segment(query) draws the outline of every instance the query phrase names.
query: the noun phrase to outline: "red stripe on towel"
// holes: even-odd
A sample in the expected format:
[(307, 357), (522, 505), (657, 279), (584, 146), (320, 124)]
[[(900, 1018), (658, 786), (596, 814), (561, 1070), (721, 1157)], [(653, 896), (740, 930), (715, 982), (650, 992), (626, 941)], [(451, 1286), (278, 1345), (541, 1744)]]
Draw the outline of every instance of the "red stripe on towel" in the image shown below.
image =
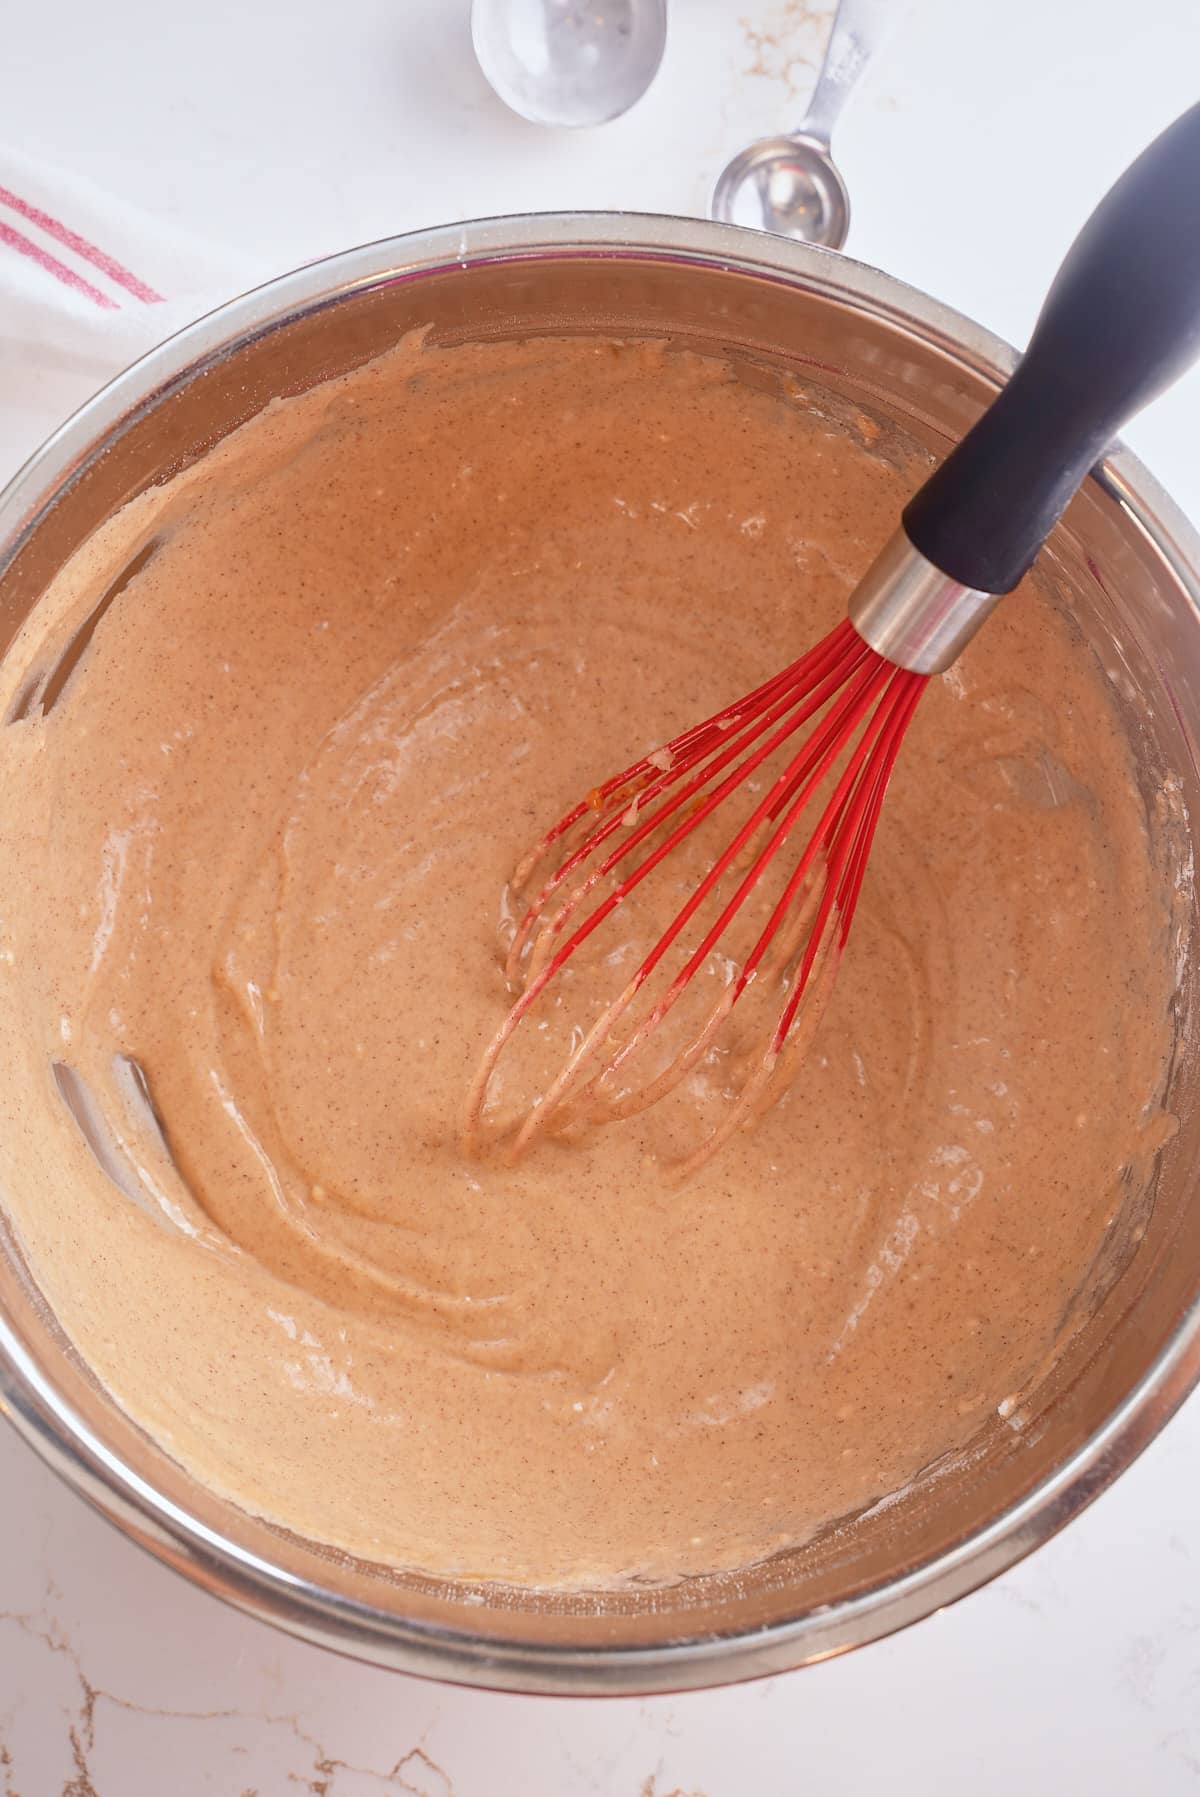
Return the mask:
[(87, 296), (103, 309), (119, 309), (117, 301), (87, 281), (68, 266), (33, 242), (22, 233), (0, 220), (0, 241), (32, 260), (64, 284)]
[(164, 298), (102, 250), (44, 211), (0, 185), (0, 201), (70, 249), (132, 295), (145, 303), (159, 303)]

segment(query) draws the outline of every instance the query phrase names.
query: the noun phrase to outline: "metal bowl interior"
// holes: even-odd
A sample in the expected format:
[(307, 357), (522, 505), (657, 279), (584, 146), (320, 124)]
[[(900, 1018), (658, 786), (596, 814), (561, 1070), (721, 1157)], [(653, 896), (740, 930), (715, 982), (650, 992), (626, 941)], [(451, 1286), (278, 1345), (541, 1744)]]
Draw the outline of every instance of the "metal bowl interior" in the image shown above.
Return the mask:
[[(1193, 1057), (1176, 1054), (1170, 1100), (1182, 1126), (1161, 1157), (1152, 1205), (1129, 1219), (1119, 1255), (1097, 1274), (1104, 1298), (1018, 1414), (991, 1422), (967, 1458), (793, 1552), (734, 1577), (695, 1579), (666, 1590), (567, 1596), (435, 1582), (333, 1554), (213, 1498), (139, 1430), (93, 1380), (50, 1315), (11, 1235), (0, 1238), (0, 1407), (62, 1475), (134, 1538), (201, 1585), (304, 1637), (389, 1666), (462, 1682), (529, 1691), (623, 1694), (692, 1687), (780, 1671), (863, 1643), (927, 1615), (1010, 1565), (1075, 1515), (1153, 1436), (1200, 1375), (1200, 1119)], [(204, 320), (139, 363), (67, 423), (0, 498), (0, 651), (71, 551), (127, 499), (186, 465), (266, 403), (359, 365), (420, 325), (438, 342), (567, 332), (658, 335), (730, 358), (745, 382), (802, 381), (820, 402), (860, 407), (936, 453), (966, 428), (1012, 363), (1011, 351), (967, 321), (896, 282), (838, 256), (719, 226), (657, 218), (569, 216), (493, 221), (369, 246), (289, 276)], [(1049, 583), (1108, 672), (1127, 719), (1148, 804), (1170, 783), (1178, 816), (1200, 815), (1200, 543), (1143, 469), (1119, 450), (1090, 479), (1051, 541)], [(1188, 1041), (1196, 972), (1187, 959), (1177, 998), (1177, 1039)], [(1180, 893), (1182, 941), (1193, 921), (1191, 889)]]

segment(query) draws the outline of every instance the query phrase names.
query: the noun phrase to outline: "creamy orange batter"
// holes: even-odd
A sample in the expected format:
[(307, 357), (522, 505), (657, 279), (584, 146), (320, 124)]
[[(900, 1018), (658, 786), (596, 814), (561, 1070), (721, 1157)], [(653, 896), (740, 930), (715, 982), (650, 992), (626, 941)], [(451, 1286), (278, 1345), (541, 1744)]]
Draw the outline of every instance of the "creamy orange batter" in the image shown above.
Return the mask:
[[(580, 340), (435, 351), (413, 345), (301, 399), (270, 407), (196, 467), (125, 509), (55, 582), (3, 665), (0, 742), (0, 1183), (34, 1273), (80, 1352), (133, 1416), (218, 1492), (322, 1542), (407, 1567), (547, 1585), (602, 1585), (746, 1564), (893, 1490), (972, 1433), (1046, 1359), (1158, 1138), (1170, 988), (1166, 906), (1124, 737), (1094, 658), (1029, 582), (922, 702), (889, 798), (846, 962), (812, 1055), (779, 1105), (682, 1185), (663, 1172), (714, 1093), (703, 1067), (674, 1107), (538, 1147), (518, 1163), (464, 1155), (458, 1125), (470, 1076), (508, 1001), (500, 972), (506, 880), (540, 830), (597, 780), (762, 679), (830, 626), (918, 476), (916, 463), (806, 398), (746, 389), (721, 364), (657, 347)], [(117, 590), (69, 675), (39, 686), (113, 583)]]

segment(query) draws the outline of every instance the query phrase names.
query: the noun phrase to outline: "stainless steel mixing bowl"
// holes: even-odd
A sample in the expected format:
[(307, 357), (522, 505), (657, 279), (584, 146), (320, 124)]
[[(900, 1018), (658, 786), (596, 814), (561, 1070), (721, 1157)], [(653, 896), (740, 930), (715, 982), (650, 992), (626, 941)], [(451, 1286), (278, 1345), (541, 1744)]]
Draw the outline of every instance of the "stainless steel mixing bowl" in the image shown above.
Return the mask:
[[(463, 1682), (531, 1691), (633, 1693), (698, 1686), (797, 1667), (909, 1624), (999, 1573), (1064, 1525), (1147, 1444), (1200, 1375), (1200, 1118), (1193, 1057), (1176, 1054), (1170, 1096), (1182, 1127), (1162, 1156), (1153, 1209), (1129, 1218), (1101, 1282), (1108, 1293), (1053, 1370), (1016, 1413), (992, 1419), (971, 1457), (806, 1546), (735, 1578), (696, 1579), (665, 1590), (569, 1597), (444, 1584), (347, 1559), (249, 1516), (202, 1488), (123, 1415), (64, 1340), (11, 1236), (0, 1241), (0, 1405), (44, 1459), (128, 1534), (199, 1584), (300, 1635), (383, 1664)], [(492, 221), (421, 234), (353, 251), (290, 275), (195, 325), (137, 364), (68, 422), (0, 496), (0, 650), (69, 553), (124, 501), (188, 463), (274, 396), (294, 393), (372, 357), (413, 326), (430, 325), (435, 341), (584, 330), (664, 336), (730, 356), (747, 382), (797, 378), (892, 423), (935, 451), (962, 432), (1012, 363), (1012, 351), (965, 319), (880, 273), (826, 252), (706, 223), (633, 216), (561, 216)], [(1200, 815), (1200, 541), (1146, 472), (1121, 449), (1088, 482), (1053, 538), (1046, 567), (1056, 592), (1108, 670), (1128, 719), (1145, 795)], [(1196, 977), (1187, 959), (1177, 1000), (1178, 1039), (1187, 1041)], [(1181, 925), (1190, 929), (1195, 898), (1186, 882), (1180, 891)]]

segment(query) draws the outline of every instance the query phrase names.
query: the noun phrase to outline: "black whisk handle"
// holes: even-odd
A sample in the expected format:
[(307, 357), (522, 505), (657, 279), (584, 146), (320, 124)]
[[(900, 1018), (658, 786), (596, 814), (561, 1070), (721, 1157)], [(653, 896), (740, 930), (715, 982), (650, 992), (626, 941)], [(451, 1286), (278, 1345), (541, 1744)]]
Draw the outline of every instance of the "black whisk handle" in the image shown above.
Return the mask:
[(964, 586), (999, 595), (1015, 587), (1080, 484), (1127, 420), (1176, 380), (1200, 355), (1200, 103), (1160, 134), (1109, 191), (1075, 241), (1049, 291), (1027, 351), (1000, 395), (908, 504), (904, 528), (912, 544), (943, 573)]

